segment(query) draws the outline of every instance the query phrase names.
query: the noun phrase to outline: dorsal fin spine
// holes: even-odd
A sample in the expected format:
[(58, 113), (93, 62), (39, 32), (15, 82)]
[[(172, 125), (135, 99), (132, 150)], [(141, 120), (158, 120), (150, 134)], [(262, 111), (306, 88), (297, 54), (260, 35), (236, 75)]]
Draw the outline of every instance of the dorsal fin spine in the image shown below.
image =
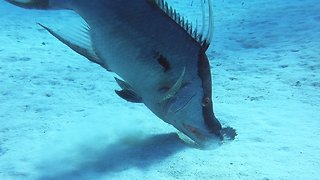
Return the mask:
[(182, 17), (180, 22), (182, 27), (184, 28), (185, 26), (185, 20), (183, 16)]
[(173, 10), (171, 6), (170, 7), (170, 11), (169, 9), (170, 15), (172, 18), (173, 16)]
[(190, 25), (189, 34), (191, 34), (193, 37), (193, 27), (194, 26)]
[(197, 26), (196, 26), (193, 33), (193, 36), (196, 40), (197, 38)]
[(189, 32), (189, 28), (190, 26), (188, 19), (185, 19), (185, 28), (187, 32)]
[(164, 0), (162, 0), (160, 1), (161, 5), (160, 5), (162, 10), (163, 10), (164, 4)]
[(168, 4), (169, 3), (165, 2), (165, 11), (168, 15), (169, 13), (169, 11)]
[(203, 39), (202, 40), (203, 35), (201, 33), (198, 37), (198, 42), (201, 42), (202, 45)]

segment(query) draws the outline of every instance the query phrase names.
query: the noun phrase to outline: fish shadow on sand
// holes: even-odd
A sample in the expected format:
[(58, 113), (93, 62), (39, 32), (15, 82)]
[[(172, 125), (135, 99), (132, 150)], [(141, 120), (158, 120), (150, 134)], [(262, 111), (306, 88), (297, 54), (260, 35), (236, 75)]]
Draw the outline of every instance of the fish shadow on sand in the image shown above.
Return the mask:
[(121, 142), (110, 144), (98, 150), (87, 149), (85, 150), (81, 150), (82, 158), (75, 163), (70, 161), (72, 168), (68, 168), (63, 170), (56, 170), (55, 167), (62, 168), (61, 166), (68, 166), (68, 160), (63, 160), (47, 166), (40, 168), (41, 175), (39, 179), (85, 179), (92, 176), (106, 175), (110, 173), (117, 173), (132, 168), (146, 169), (154, 164), (159, 163), (165, 159), (186, 148), (188, 146), (183, 143), (175, 133), (171, 133), (169, 134), (163, 134), (151, 136), (140, 140), (137, 142), (129, 144)]

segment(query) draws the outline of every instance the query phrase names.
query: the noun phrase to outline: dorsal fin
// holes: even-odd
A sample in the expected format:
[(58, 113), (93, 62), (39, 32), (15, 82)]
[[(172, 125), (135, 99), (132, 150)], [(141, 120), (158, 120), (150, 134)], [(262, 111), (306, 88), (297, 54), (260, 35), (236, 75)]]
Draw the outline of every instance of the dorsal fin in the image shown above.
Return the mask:
[(201, 29), (199, 32), (198, 26), (198, 22), (194, 22), (196, 23), (194, 24), (191, 22), (185, 17), (178, 13), (177, 10), (170, 6), (166, 0), (148, 0), (150, 1), (154, 4), (179, 25), (202, 46), (207, 47), (208, 47), (211, 42), (213, 34), (213, 17), (212, 4), (211, 0), (197, 0), (201, 2), (202, 13), (202, 24)]

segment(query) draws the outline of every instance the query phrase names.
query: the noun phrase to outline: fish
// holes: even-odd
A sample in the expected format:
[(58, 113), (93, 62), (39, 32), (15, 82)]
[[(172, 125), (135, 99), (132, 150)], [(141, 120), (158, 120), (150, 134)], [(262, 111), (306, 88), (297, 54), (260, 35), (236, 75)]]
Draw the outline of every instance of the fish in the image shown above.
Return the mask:
[(114, 78), (121, 90), (114, 90), (117, 95), (128, 102), (137, 103), (142, 103), (158, 117), (167, 123), (172, 125), (193, 143), (203, 148), (214, 141), (222, 142), (228, 140), (233, 140), (237, 135), (236, 130), (229, 126), (223, 127), (213, 112), (212, 85), (210, 65), (206, 52), (210, 45), (213, 34), (213, 13), (211, 0), (201, 0), (203, 15), (209, 16), (203, 20), (207, 27), (200, 30), (195, 27), (171, 5), (165, 0), (42, 0), (5, 0), (14, 5), (28, 9), (57, 10), (72, 10), (81, 17), (83, 21), (72, 28), (66, 25), (66, 30), (58, 31), (39, 23), (39, 25), (60, 41), (79, 54), (109, 71), (117, 74), (119, 78)]

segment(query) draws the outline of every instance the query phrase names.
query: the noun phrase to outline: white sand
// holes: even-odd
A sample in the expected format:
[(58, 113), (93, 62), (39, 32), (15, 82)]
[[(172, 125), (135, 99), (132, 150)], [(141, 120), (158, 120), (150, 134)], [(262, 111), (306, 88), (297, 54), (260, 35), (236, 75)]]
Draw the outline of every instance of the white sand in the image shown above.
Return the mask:
[(226, 0), (215, 4), (216, 19), (214, 41), (208, 52), (212, 66), (215, 111), (220, 121), (237, 129), (238, 134), (237, 139), (211, 150), (200, 150), (189, 147), (180, 141), (175, 134), (176, 130), (158, 119), (142, 105), (128, 103), (116, 96), (113, 90), (118, 88), (113, 79), (114, 75), (74, 53), (39, 27), (36, 22), (61, 24), (73, 19), (73, 14), (63, 11), (33, 11), (16, 8), (2, 1), (0, 5), (0, 179), (266, 179), (320, 179), (320, 106), (320, 4), (311, 0), (300, 1), (270, 0), (265, 1), (253, 0), (249, 2)]

